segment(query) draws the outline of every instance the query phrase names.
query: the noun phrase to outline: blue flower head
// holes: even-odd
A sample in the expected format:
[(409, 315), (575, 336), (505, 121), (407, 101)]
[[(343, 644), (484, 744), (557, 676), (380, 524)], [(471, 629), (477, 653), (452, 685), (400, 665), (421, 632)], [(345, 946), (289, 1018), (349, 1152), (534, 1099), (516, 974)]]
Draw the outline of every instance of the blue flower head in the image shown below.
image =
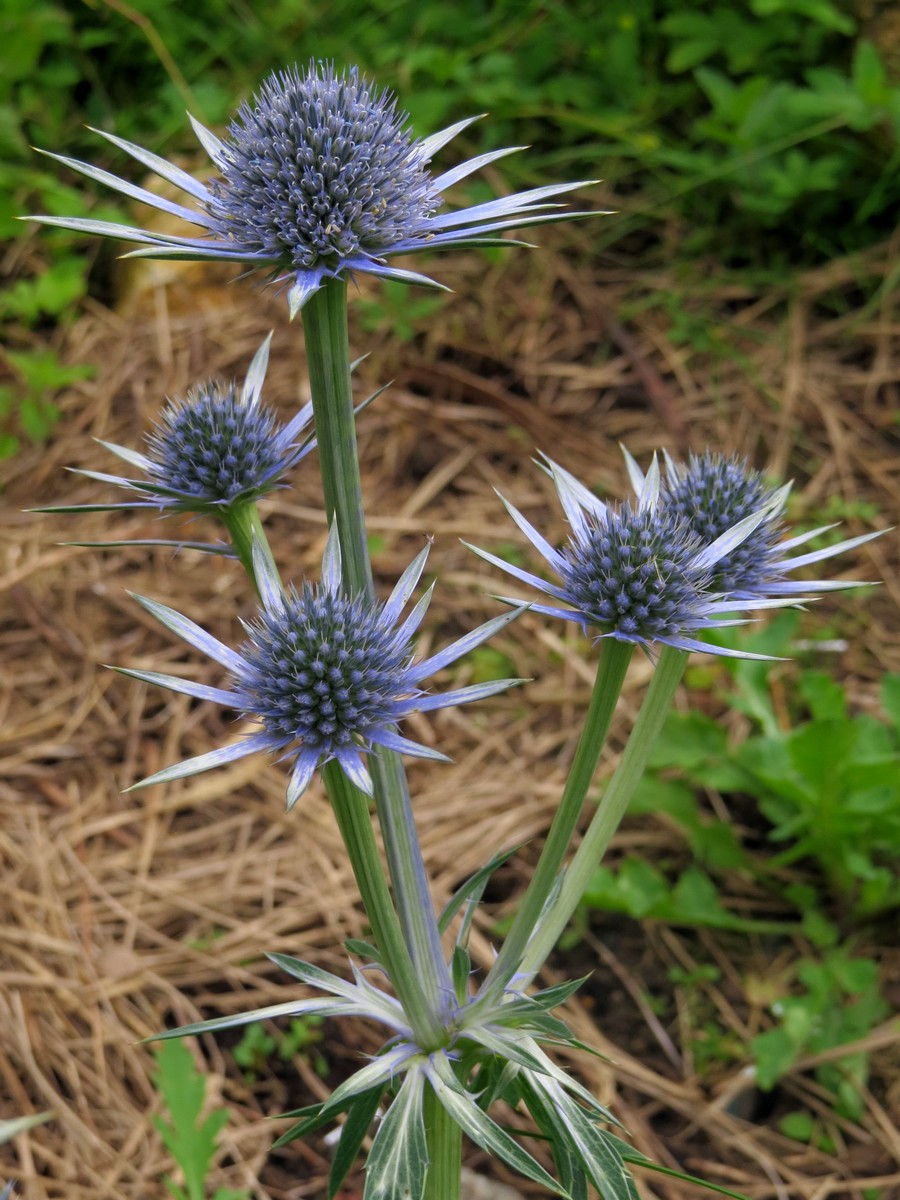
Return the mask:
[(548, 469), (571, 527), (568, 543), (558, 552), (510, 503), (503, 501), (510, 515), (560, 580), (554, 584), (475, 547), (469, 547), (485, 560), (552, 597), (554, 605), (532, 604), (532, 609), (592, 628), (600, 639), (609, 637), (648, 648), (658, 643), (685, 651), (700, 650), (729, 656), (740, 653), (699, 641), (697, 635), (705, 630), (739, 622), (726, 616), (742, 609), (780, 606), (791, 601), (756, 599), (750, 604), (713, 586), (718, 563), (739, 548), (765, 518), (766, 510), (753, 512), (734, 521), (712, 540), (704, 541), (675, 507), (668, 507), (661, 499), (659, 470), (655, 459), (645, 478), (641, 476), (636, 502), (614, 507), (602, 502), (568, 472), (547, 458)]
[(114, 483), (135, 494), (131, 503), (101, 506), (110, 509), (159, 508), (172, 511), (222, 513), (233, 506), (257, 499), (277, 486), (284, 475), (316, 445), (311, 433), (302, 437), (312, 418), (312, 405), (305, 406), (287, 425), (280, 426), (274, 411), (259, 402), (268, 362), (271, 333), (256, 352), (242, 388), (210, 382), (189, 390), (185, 398), (168, 402), (147, 442), (146, 454), (107, 442), (100, 443), (141, 472), (141, 478), (126, 478), (85, 470), (77, 472), (102, 482)]
[(414, 662), (412, 637), (424, 616), (431, 598), (430, 588), (402, 621), (401, 615), (424, 569), (429, 549), (423, 550), (406, 569), (387, 601), (380, 603), (342, 593), (340, 544), (334, 525), (324, 554), (321, 585), (284, 590), (262, 553), (253, 556), (263, 604), (256, 618), (246, 624), (247, 642), (235, 652), (182, 615), (156, 601), (136, 597), (165, 626), (224, 666), (230, 675), (230, 689), (215, 688), (155, 672), (120, 669), (125, 674), (198, 698), (215, 701), (260, 721), (261, 730), (231, 745), (167, 767), (138, 786), (179, 779), (265, 749), (294, 761), (286, 799), (290, 809), (306, 789), (317, 767), (333, 759), (355, 785), (371, 795), (372, 783), (363, 755), (377, 745), (410, 755), (447, 761), (443, 754), (402, 737), (395, 726), (407, 716), (488, 697), (520, 681), (502, 680), (469, 686), (438, 695), (428, 695), (421, 686), (425, 679), (482, 643), (518, 615), (518, 610), (493, 619), (424, 661)]
[[(790, 484), (774, 488), (767, 483), (763, 474), (751, 468), (743, 458), (708, 452), (690, 455), (687, 463), (679, 464), (665, 453), (666, 471), (659, 504), (668, 512), (676, 514), (706, 547), (730, 528), (757, 515), (759, 519), (747, 536), (713, 564), (710, 583), (713, 590), (748, 602), (767, 597), (796, 597), (861, 586), (858, 581), (828, 580), (792, 580), (786, 577), (791, 571), (829, 558), (880, 536), (880, 530), (799, 555), (792, 552), (835, 526), (824, 526), (781, 541), (787, 531), (783, 513), (790, 491)], [(643, 487), (644, 477), (634, 460), (625, 452), (629, 473), (636, 491)]]
[(205, 185), (159, 156), (109, 133), (103, 136), (186, 194), (197, 206), (188, 208), (77, 160), (50, 154), (72, 169), (201, 229), (201, 235), (179, 236), (90, 219), (48, 216), (32, 218), (45, 223), (140, 243), (133, 255), (226, 260), (269, 268), (277, 279), (286, 280), (292, 317), (327, 278), (365, 273), (438, 287), (430, 278), (385, 264), (386, 256), (459, 246), (509, 244), (496, 236), (503, 231), (584, 215), (559, 211), (554, 199), (584, 184), (543, 186), (456, 211), (440, 212), (444, 191), (479, 168), (521, 148), (515, 147), (487, 152), (434, 177), (427, 168), (434, 154), (477, 118), (466, 119), (425, 139), (414, 139), (391, 94), (368, 82), (355, 67), (338, 74), (332, 65), (312, 62), (303, 73), (295, 67), (270, 76), (250, 103), (242, 104), (223, 141), (191, 117), (194, 131), (220, 175)]

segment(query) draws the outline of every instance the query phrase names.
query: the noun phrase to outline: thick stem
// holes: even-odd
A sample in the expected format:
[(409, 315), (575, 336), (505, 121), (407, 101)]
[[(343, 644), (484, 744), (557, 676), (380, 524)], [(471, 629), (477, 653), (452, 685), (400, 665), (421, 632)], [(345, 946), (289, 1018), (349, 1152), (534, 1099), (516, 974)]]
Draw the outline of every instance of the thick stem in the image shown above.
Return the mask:
[(551, 952), (575, 911), (588, 884), (623, 817), (645, 769), (651, 752), (669, 712), (688, 659), (687, 652), (664, 647), (645, 698), (625, 749), (581, 844), (563, 878), (561, 886), (534, 933), (522, 961), (521, 971), (525, 977), (522, 986), (535, 975)]
[(427, 1002), (399, 925), (382, 868), (366, 796), (349, 781), (335, 760), (323, 767), (323, 778), (377, 944), (392, 983), (419, 1045), (425, 1050), (436, 1049), (446, 1041), (441, 1025)]
[(228, 530), (234, 549), (259, 595), (259, 589), (255, 576), (252, 551), (254, 540), (260, 551), (267, 556), (273, 568), (273, 574), (278, 575), (264, 530), (256, 502), (248, 501), (224, 512), (220, 518)]
[(347, 316), (346, 281), (330, 279), (308, 301), (302, 311), (322, 482), (328, 521), (336, 520), (341, 544), (345, 586), (348, 590), (374, 597), (361, 486), (352, 397)]
[(603, 645), (587, 714), (561, 799), (536, 868), (501, 950), (479, 994), (478, 1004), (496, 1001), (516, 973), (555, 886), (557, 878), (582, 811), (585, 799), (597, 766), (633, 651), (631, 644), (607, 638)]
[(443, 1107), (431, 1086), (426, 1084), (424, 1099), (424, 1115), (429, 1157), (429, 1166), (423, 1200), (460, 1200), (461, 1190), (461, 1166), (462, 1132)]
[[(322, 481), (328, 518), (337, 520), (341, 545), (345, 589), (375, 600), (362, 499), (349, 364), (346, 282), (330, 279), (306, 302), (303, 317)], [(382, 830), (391, 881), (401, 925), (422, 984), (436, 1013), (445, 1011), (453, 990), (433, 909), (402, 760), (395, 753), (379, 748), (368, 756), (373, 778), (377, 813)]]

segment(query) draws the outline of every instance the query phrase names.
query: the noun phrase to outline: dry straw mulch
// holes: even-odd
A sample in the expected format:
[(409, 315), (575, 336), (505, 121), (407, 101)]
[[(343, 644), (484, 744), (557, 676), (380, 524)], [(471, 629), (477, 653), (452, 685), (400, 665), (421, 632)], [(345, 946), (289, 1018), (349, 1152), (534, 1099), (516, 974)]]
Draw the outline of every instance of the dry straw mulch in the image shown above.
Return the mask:
[[(112, 469), (95, 437), (136, 445), (164, 398), (211, 374), (240, 377), (265, 331), (276, 328), (267, 394), (287, 415), (306, 394), (300, 328), (286, 325), (283, 301), (243, 280), (221, 290), (208, 274), (156, 270), (133, 281), (117, 311), (91, 305), (57, 343), (67, 360), (96, 362), (97, 377), (61, 396), (62, 420), (52, 442), (6, 463), (5, 518), (0, 527), (0, 863), (0, 1091), (4, 1116), (53, 1108), (56, 1119), (4, 1149), (0, 1175), (19, 1180), (26, 1200), (159, 1200), (171, 1164), (150, 1119), (159, 1111), (150, 1049), (137, 1040), (170, 1025), (288, 999), (297, 991), (261, 954), (288, 951), (343, 972), (342, 938), (362, 931), (362, 917), (332, 817), (318, 784), (294, 814), (283, 813), (284, 769), (259, 759), (162, 788), (123, 795), (129, 784), (162, 765), (242, 735), (216, 708), (134, 683), (99, 664), (152, 667), (217, 683), (217, 669), (191, 655), (134, 604), (127, 589), (168, 601), (227, 641), (240, 636), (237, 620), (253, 603), (237, 565), (190, 554), (62, 547), (62, 540), (161, 536), (156, 519), (107, 513), (78, 518), (24, 513), (24, 506), (108, 499), (101, 487), (65, 473), (66, 466)], [(638, 272), (608, 257), (598, 266), (586, 228), (542, 234), (543, 251), (486, 263), (475, 256), (439, 265), (457, 293), (405, 343), (355, 327), (354, 350), (376, 349), (360, 370), (360, 394), (391, 377), (396, 383), (359, 422), (364, 481), (379, 582), (386, 588), (428, 535), (439, 580), (423, 653), (497, 611), (497, 578), (458, 543), (519, 544), (492, 491), (495, 486), (560, 538), (564, 527), (549, 485), (528, 459), (539, 447), (615, 496), (627, 491), (619, 440), (644, 462), (655, 446), (735, 449), (796, 482), (798, 518), (844, 502), (848, 536), (871, 528), (853, 505), (868, 501), (886, 526), (898, 509), (899, 312), (889, 288), (897, 244), (805, 275), (774, 291), (679, 278), (662, 267)], [(733, 1062), (700, 1076), (675, 1023), (664, 1027), (647, 998), (672, 966), (712, 959), (723, 969), (719, 982), (700, 988), (721, 1022), (742, 1037), (766, 1025), (765, 1001), (747, 983), (779, 968), (763, 940), (723, 938), (609, 919), (572, 954), (609, 986), (567, 1006), (574, 1031), (615, 1063), (581, 1056), (576, 1067), (650, 1155), (765, 1200), (900, 1195), (900, 1050), (896, 1024), (876, 1029), (866, 1117), (859, 1125), (830, 1121), (835, 1153), (810, 1149), (743, 1115), (750, 1080)], [(492, 891), (474, 941), (480, 964), (488, 961), (492, 923), (511, 911), (551, 816), (589, 691), (592, 659), (577, 634), (527, 614), (495, 643), (531, 685), (513, 695), (413, 723), (412, 735), (452, 753), (454, 765), (409, 768), (425, 852), (439, 901), (499, 847), (528, 843)], [(231, 1107), (215, 1180), (272, 1200), (322, 1195), (327, 1152), (318, 1138), (268, 1157), (274, 1127), (261, 1118), (323, 1094), (325, 1085), (305, 1058), (249, 1083), (231, 1061), (232, 1037), (198, 1044), (213, 1098)], [(825, 600), (805, 619), (807, 631), (833, 626), (846, 643), (824, 663), (846, 679), (854, 707), (874, 708), (879, 671), (900, 668), (896, 542), (885, 537), (836, 565), (847, 578), (885, 580), (881, 589)], [(313, 464), (265, 505), (277, 558), (293, 578), (318, 569), (325, 520)], [(371, 1029), (326, 1026), (322, 1050), (336, 1079), (376, 1045)], [(648, 822), (624, 829), (618, 842), (653, 857), (679, 842), (670, 829)], [(828, 1115), (828, 1104), (810, 1075), (797, 1071), (784, 1085), (791, 1104)], [(649, 671), (638, 663), (621, 706), (608, 766), (633, 715)], [(678, 1200), (694, 1190), (647, 1175), (643, 1195)], [(885, 935), (880, 951), (896, 980), (897, 950)], [(504, 1174), (475, 1153), (474, 1167)]]

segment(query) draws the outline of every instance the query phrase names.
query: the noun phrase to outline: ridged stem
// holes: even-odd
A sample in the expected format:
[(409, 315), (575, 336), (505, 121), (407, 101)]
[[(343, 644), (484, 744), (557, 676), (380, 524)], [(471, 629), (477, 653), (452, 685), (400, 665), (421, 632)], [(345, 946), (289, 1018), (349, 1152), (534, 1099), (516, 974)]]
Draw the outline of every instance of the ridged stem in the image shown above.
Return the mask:
[(430, 1158), (423, 1200), (461, 1200), (461, 1165), (462, 1131), (443, 1107), (431, 1086), (426, 1083), (423, 1107), (427, 1140)]
[(537, 865), (500, 952), (479, 993), (477, 1004), (496, 1002), (519, 969), (521, 962), (557, 883), (557, 878), (574, 833), (601, 754), (633, 651), (633, 644), (607, 639), (603, 643), (589, 706), (562, 796)]
[[(346, 286), (343, 280), (329, 280), (307, 301), (303, 314), (318, 450), (328, 520), (336, 519), (341, 543), (345, 589), (375, 601), (362, 498), (351, 385)], [(379, 748), (368, 755), (374, 784), (376, 809), (381, 826), (392, 887), (401, 927), (422, 988), (435, 1015), (443, 1013), (453, 990), (438, 931), (401, 757), (393, 752)]]
[(346, 847), (375, 940), (395, 990), (419, 1045), (424, 1049), (436, 1049), (446, 1041), (441, 1025), (429, 1005), (419, 982), (400, 928), (382, 868), (366, 796), (350, 782), (337, 762), (332, 760), (323, 767), (323, 777), (342, 838)]
[(521, 967), (523, 987), (535, 975), (551, 952), (570, 920), (626, 811), (643, 773), (669, 711), (689, 657), (686, 652), (664, 647), (641, 708), (619, 763), (598, 805), (596, 812), (572, 861), (562, 878), (561, 884), (528, 945)]
[(220, 517), (229, 532), (233, 547), (259, 595), (259, 588), (256, 581), (252, 552), (253, 543), (256, 542), (261, 552), (267, 556), (273, 568), (273, 574), (278, 574), (264, 530), (256, 502), (248, 501), (224, 512)]

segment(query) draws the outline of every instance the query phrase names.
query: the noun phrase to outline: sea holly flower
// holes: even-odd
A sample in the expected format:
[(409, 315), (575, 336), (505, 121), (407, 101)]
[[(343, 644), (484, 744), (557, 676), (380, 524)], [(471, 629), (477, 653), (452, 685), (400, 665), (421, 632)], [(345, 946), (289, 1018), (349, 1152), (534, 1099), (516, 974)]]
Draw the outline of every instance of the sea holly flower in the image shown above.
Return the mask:
[(303, 794), (317, 768), (334, 759), (355, 786), (372, 795), (372, 783), (363, 755), (376, 745), (414, 756), (448, 761), (444, 754), (400, 736), (395, 726), (407, 716), (481, 699), (505, 690), (520, 680), (492, 681), (431, 695), (420, 687), (426, 679), (482, 643), (516, 617), (521, 609), (492, 619), (439, 652), (415, 663), (411, 640), (431, 601), (430, 587), (403, 621), (400, 617), (426, 565), (428, 546), (411, 562), (384, 604), (342, 593), (341, 552), (335, 524), (326, 544), (320, 585), (284, 591), (268, 557), (256, 542), (253, 560), (262, 603), (257, 617), (245, 625), (247, 640), (237, 652), (169, 607), (138, 595), (139, 602), (165, 626), (227, 668), (231, 681), (227, 690), (153, 672), (119, 668), (125, 674), (203, 700), (215, 701), (260, 721), (263, 729), (230, 746), (209, 752), (159, 771), (137, 787), (192, 775), (263, 750), (294, 760), (286, 801), (290, 809)]
[[(692, 454), (686, 464), (678, 464), (666, 453), (666, 474), (660, 503), (680, 516), (705, 545), (711, 543), (733, 525), (754, 513), (766, 513), (764, 518), (743, 541), (715, 563), (710, 584), (716, 590), (746, 600), (767, 596), (786, 597), (864, 586), (861, 582), (836, 580), (799, 581), (786, 578), (794, 570), (829, 558), (881, 536), (881, 530), (851, 538), (811, 552), (794, 555), (793, 551), (835, 527), (830, 524), (780, 541), (786, 531), (783, 516), (791, 484), (772, 489), (761, 472), (752, 469), (744, 460), (707, 451), (700, 455)], [(639, 488), (643, 477), (638, 466), (625, 452), (633, 484)]]
[(585, 185), (581, 183), (543, 186), (455, 211), (441, 211), (444, 192), (468, 174), (522, 147), (488, 151), (434, 177), (427, 168), (434, 154), (478, 118), (465, 119), (425, 139), (414, 139), (391, 93), (364, 79), (355, 67), (338, 74), (332, 65), (312, 62), (304, 73), (296, 67), (269, 76), (251, 102), (242, 104), (223, 141), (190, 116), (196, 135), (220, 174), (205, 185), (155, 154), (111, 134), (96, 131), (184, 193), (198, 207), (188, 208), (90, 165), (59, 155), (50, 155), (78, 172), (201, 229), (200, 236), (180, 236), (91, 219), (48, 216), (33, 217), (40, 222), (140, 243), (131, 256), (170, 257), (234, 261), (271, 269), (274, 278), (288, 281), (292, 317), (326, 279), (362, 273), (440, 287), (425, 276), (386, 265), (388, 255), (475, 245), (510, 244), (496, 235), (503, 231), (587, 214), (560, 212), (554, 198)]
[(192, 513), (211, 512), (220, 516), (235, 506), (256, 500), (277, 486), (284, 475), (316, 445), (311, 431), (312, 405), (307, 403), (287, 425), (279, 425), (275, 411), (259, 402), (268, 364), (270, 333), (255, 354), (242, 387), (211, 381), (189, 390), (185, 398), (168, 401), (154, 429), (148, 436), (146, 454), (102, 440), (101, 444), (140, 472), (142, 478), (131, 478), (78, 469), (76, 473), (127, 489), (135, 498), (125, 504), (70, 506), (65, 511), (149, 508)]
[(727, 656), (758, 657), (701, 642), (697, 635), (707, 630), (740, 622), (726, 616), (741, 610), (783, 606), (793, 599), (754, 599), (751, 603), (714, 587), (716, 564), (736, 550), (768, 516), (768, 509), (751, 513), (736, 521), (711, 542), (704, 542), (675, 508), (666, 504), (661, 494), (659, 469), (655, 457), (649, 472), (638, 481), (636, 503), (627, 502), (617, 507), (603, 503), (572, 475), (547, 458), (546, 463), (572, 530), (568, 543), (558, 552), (513, 505), (500, 498), (517, 525), (561, 580), (554, 584), (472, 545), (476, 554), (518, 579), (539, 589), (558, 603), (552, 605), (532, 604), (531, 609), (596, 629), (598, 638), (613, 638), (648, 648), (657, 643), (685, 651), (698, 650)]

